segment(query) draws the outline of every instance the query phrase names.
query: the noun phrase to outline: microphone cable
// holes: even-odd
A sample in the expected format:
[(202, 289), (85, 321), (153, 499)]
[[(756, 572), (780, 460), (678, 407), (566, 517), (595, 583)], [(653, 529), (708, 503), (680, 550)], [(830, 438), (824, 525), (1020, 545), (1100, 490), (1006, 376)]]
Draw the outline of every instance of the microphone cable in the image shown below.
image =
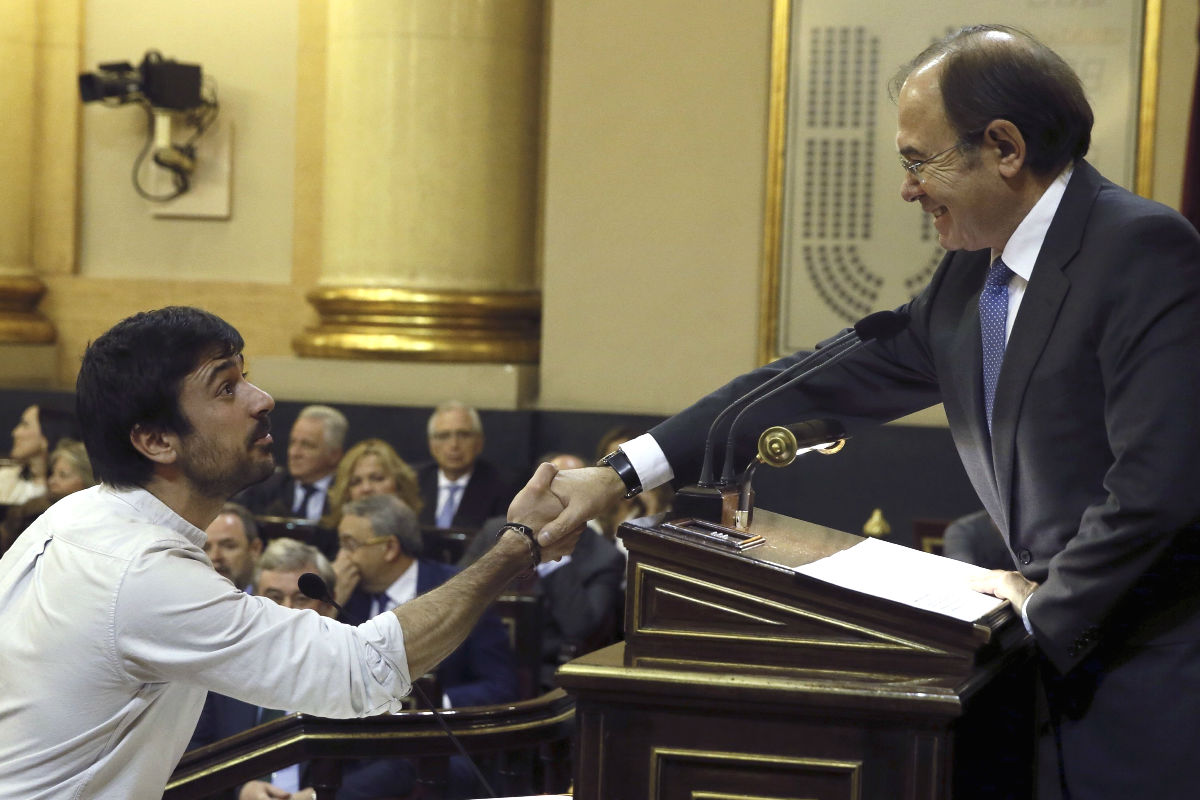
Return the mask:
[[(472, 768), (476, 777), (491, 798), (498, 798), (497, 794), (467, 751), (417, 681), (413, 680), (410, 685), (420, 700), (426, 704), (443, 730)], [(303, 573), (298, 580), (298, 587), (303, 594), (312, 599), (328, 603), (336, 609), (340, 615), (345, 616), (344, 610), (333, 598), (324, 580), (316, 573)]]

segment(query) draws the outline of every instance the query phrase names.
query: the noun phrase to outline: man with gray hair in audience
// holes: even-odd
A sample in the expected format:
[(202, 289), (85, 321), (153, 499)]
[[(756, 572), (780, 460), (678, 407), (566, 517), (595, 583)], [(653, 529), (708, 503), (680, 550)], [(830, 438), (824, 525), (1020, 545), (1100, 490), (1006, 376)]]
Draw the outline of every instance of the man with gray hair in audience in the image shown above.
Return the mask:
[(279, 468), (264, 481), (247, 489), (234, 498), (256, 514), (296, 518), (317, 521), (328, 511), (328, 493), (343, 452), (349, 423), (340, 411), (328, 405), (310, 405), (301, 410), (289, 434), (286, 470)]
[(427, 429), (429, 448), (433, 461), (418, 468), (418, 481), (424, 505), (419, 521), (424, 525), (445, 528), (463, 528), (474, 530), (488, 518), (504, 514), (518, 487), (512, 477), (480, 457), (484, 444), (483, 426), (477, 410), (458, 401), (449, 401), (438, 406), (429, 418)]

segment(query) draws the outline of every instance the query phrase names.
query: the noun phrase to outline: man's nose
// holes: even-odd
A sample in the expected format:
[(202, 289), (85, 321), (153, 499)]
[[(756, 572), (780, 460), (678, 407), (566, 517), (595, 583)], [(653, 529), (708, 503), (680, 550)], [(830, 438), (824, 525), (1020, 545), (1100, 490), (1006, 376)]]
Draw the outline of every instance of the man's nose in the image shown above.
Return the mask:
[(913, 202), (919, 199), (923, 194), (922, 186), (919, 180), (909, 172), (905, 171), (905, 176), (902, 182), (900, 192), (902, 199), (906, 202)]

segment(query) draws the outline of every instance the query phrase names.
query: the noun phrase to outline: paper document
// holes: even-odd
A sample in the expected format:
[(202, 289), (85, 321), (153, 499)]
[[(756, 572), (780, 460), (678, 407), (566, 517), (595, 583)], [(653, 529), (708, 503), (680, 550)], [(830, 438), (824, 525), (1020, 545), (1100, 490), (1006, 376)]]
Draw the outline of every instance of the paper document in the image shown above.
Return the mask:
[(976, 592), (968, 587), (968, 578), (988, 572), (981, 567), (875, 539), (865, 539), (852, 547), (795, 569), (799, 573), (845, 588), (973, 623), (1008, 601)]

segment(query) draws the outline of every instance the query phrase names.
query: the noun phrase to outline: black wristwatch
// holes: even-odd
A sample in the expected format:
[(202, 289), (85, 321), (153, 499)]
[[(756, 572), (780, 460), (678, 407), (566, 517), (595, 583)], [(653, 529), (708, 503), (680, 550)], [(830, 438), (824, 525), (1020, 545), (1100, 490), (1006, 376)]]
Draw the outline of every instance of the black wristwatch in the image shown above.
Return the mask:
[(626, 488), (624, 498), (630, 499), (642, 492), (642, 486), (636, 471), (627, 455), (622, 450), (618, 449), (602, 458), (597, 464), (607, 466), (613, 469), (621, 479)]

